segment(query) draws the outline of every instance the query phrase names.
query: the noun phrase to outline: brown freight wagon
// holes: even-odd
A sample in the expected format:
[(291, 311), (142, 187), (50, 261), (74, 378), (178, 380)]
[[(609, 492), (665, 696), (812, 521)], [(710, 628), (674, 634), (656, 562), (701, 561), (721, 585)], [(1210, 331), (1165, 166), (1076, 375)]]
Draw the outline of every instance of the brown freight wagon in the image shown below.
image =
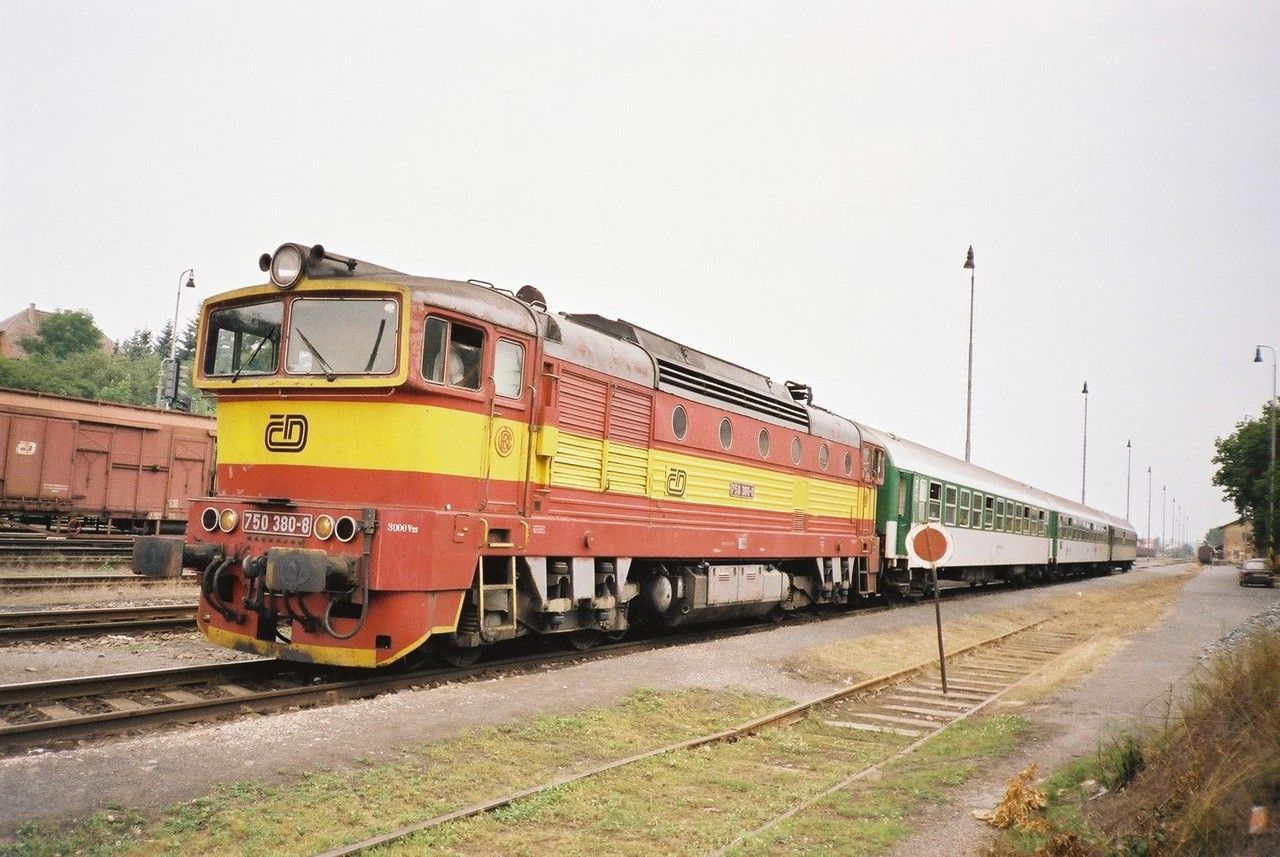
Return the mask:
[(187, 518), (188, 498), (211, 494), (216, 432), (214, 419), (191, 414), (0, 388), (0, 516), (13, 523), (51, 527), (95, 527), (111, 532), (182, 531)]

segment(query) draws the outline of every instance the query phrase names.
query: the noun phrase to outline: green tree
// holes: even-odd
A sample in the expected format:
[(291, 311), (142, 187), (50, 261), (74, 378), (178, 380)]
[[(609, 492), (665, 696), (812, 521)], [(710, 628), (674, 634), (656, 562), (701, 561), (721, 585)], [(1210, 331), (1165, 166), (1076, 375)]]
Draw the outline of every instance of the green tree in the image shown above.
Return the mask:
[(164, 358), (169, 357), (171, 347), (173, 339), (173, 323), (167, 321), (159, 334), (154, 337), (154, 352)]
[(138, 359), (154, 352), (153, 335), (149, 328), (139, 328), (127, 339), (121, 342), (118, 347), (117, 352), (126, 356), (131, 359)]
[(101, 334), (95, 324), (91, 314), (82, 310), (65, 311), (61, 310), (44, 320), (35, 336), (22, 338), (18, 343), (30, 356), (66, 357), (76, 354), (99, 350), (101, 341)]
[(196, 313), (188, 322), (184, 328), (178, 342), (177, 356), (186, 363), (191, 361), (197, 349), (197, 340), (200, 312), (198, 307)]
[(1238, 422), (1235, 432), (1228, 437), (1215, 439), (1216, 453), (1211, 462), (1219, 467), (1213, 476), (1213, 484), (1222, 488), (1226, 499), (1233, 503), (1238, 513), (1252, 521), (1255, 547), (1259, 555), (1265, 554), (1276, 526), (1276, 509), (1272, 508), (1271, 487), (1273, 475), (1280, 481), (1280, 472), (1273, 474), (1271, 464), (1271, 411), (1275, 404), (1267, 403), (1260, 418)]

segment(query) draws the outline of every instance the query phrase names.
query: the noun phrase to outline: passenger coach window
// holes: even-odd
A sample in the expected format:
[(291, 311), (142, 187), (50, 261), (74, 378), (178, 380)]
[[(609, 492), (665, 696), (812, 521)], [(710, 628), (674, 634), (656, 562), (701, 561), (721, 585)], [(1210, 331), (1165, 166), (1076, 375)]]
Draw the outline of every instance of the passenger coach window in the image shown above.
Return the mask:
[(426, 380), (472, 390), (480, 389), (481, 356), (483, 352), (484, 336), (483, 331), (436, 317), (427, 317), (425, 328), (422, 372)]
[(941, 508), (942, 504), (941, 497), (942, 487), (940, 483), (934, 482), (929, 482), (929, 491), (928, 517), (933, 520), (938, 520), (941, 516)]
[(945, 489), (945, 508), (944, 523), (947, 525), (955, 525), (956, 521), (956, 508), (957, 490), (955, 486), (948, 485)]
[(994, 508), (995, 498), (991, 496), (985, 496), (985, 502), (984, 519), (983, 523), (984, 529), (992, 530), (994, 526)]
[(274, 374), (277, 368), (281, 326), (283, 315), (283, 303), (279, 299), (268, 302), (213, 310), (208, 317), (203, 359), (203, 370), (206, 377)]
[(970, 512), (971, 494), (969, 489), (961, 489), (959, 496), (959, 504), (956, 525), (967, 528), (970, 524)]
[(496, 344), (494, 358), (494, 383), (496, 395), (508, 398), (519, 398), (522, 392), (524, 348), (519, 344), (505, 339), (499, 339)]

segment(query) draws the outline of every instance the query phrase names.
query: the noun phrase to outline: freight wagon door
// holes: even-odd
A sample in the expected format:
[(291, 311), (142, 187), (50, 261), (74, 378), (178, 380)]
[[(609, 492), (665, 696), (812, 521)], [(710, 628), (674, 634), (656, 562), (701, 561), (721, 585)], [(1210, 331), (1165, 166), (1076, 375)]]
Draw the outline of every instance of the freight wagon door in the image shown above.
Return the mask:
[(8, 418), (7, 438), (3, 484), (3, 497), (8, 498), (39, 499), (55, 506), (65, 505), (71, 498), (71, 465), (76, 423), (71, 420), (18, 416)]
[(108, 428), (81, 426), (76, 439), (76, 452), (74, 465), (73, 492), (77, 508), (87, 511), (100, 511), (105, 509), (107, 504), (107, 489), (109, 474), (109, 456), (112, 432)]
[(135, 517), (157, 517), (157, 510), (163, 508), (168, 477), (168, 434), (159, 431), (117, 426), (109, 455), (110, 461), (106, 508), (109, 513)]
[(207, 495), (206, 475), (210, 470), (211, 440), (204, 438), (187, 438), (175, 437), (168, 492), (164, 518), (186, 520), (188, 503), (191, 498)]

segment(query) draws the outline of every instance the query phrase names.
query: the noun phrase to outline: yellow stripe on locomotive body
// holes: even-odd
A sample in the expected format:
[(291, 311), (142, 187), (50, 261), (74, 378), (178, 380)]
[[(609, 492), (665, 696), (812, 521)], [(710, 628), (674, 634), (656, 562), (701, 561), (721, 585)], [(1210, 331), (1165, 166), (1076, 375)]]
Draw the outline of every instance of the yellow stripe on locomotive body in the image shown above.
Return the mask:
[[(386, 472), (407, 472), (481, 478), (488, 442), (487, 415), (433, 405), (371, 400), (343, 401), (328, 399), (250, 400), (221, 398), (216, 409), (220, 427), (218, 464), (231, 465), (271, 464), (298, 467), (329, 467), (340, 461), (342, 468)], [(491, 479), (516, 481), (524, 477), (528, 428), (523, 421), (494, 419), (493, 432), (505, 426), (515, 438), (515, 449), (508, 456), (488, 456)], [(306, 446), (296, 452), (267, 450), (263, 436), (271, 417), (285, 413), (303, 416), (307, 422)]]
[[(223, 397), (218, 402), (220, 466), (270, 465), (322, 469), (340, 461), (344, 469), (482, 478), (518, 483), (525, 477), (530, 429), (524, 421), (495, 418), (490, 428), (488, 415), (436, 405), (371, 400), (347, 401), (328, 399), (248, 399)], [(798, 510), (812, 516), (845, 520), (870, 520), (874, 515), (875, 488), (660, 448), (647, 448), (575, 435), (550, 426), (535, 430), (535, 454), (531, 481), (535, 486), (631, 495), (656, 500), (791, 514)], [(285, 412), (307, 419), (306, 445), (298, 451), (267, 450), (263, 436), (270, 421)], [(493, 454), (490, 438), (505, 430), (515, 443), (508, 456)], [(673, 488), (671, 474), (681, 474), (679, 488)]]

